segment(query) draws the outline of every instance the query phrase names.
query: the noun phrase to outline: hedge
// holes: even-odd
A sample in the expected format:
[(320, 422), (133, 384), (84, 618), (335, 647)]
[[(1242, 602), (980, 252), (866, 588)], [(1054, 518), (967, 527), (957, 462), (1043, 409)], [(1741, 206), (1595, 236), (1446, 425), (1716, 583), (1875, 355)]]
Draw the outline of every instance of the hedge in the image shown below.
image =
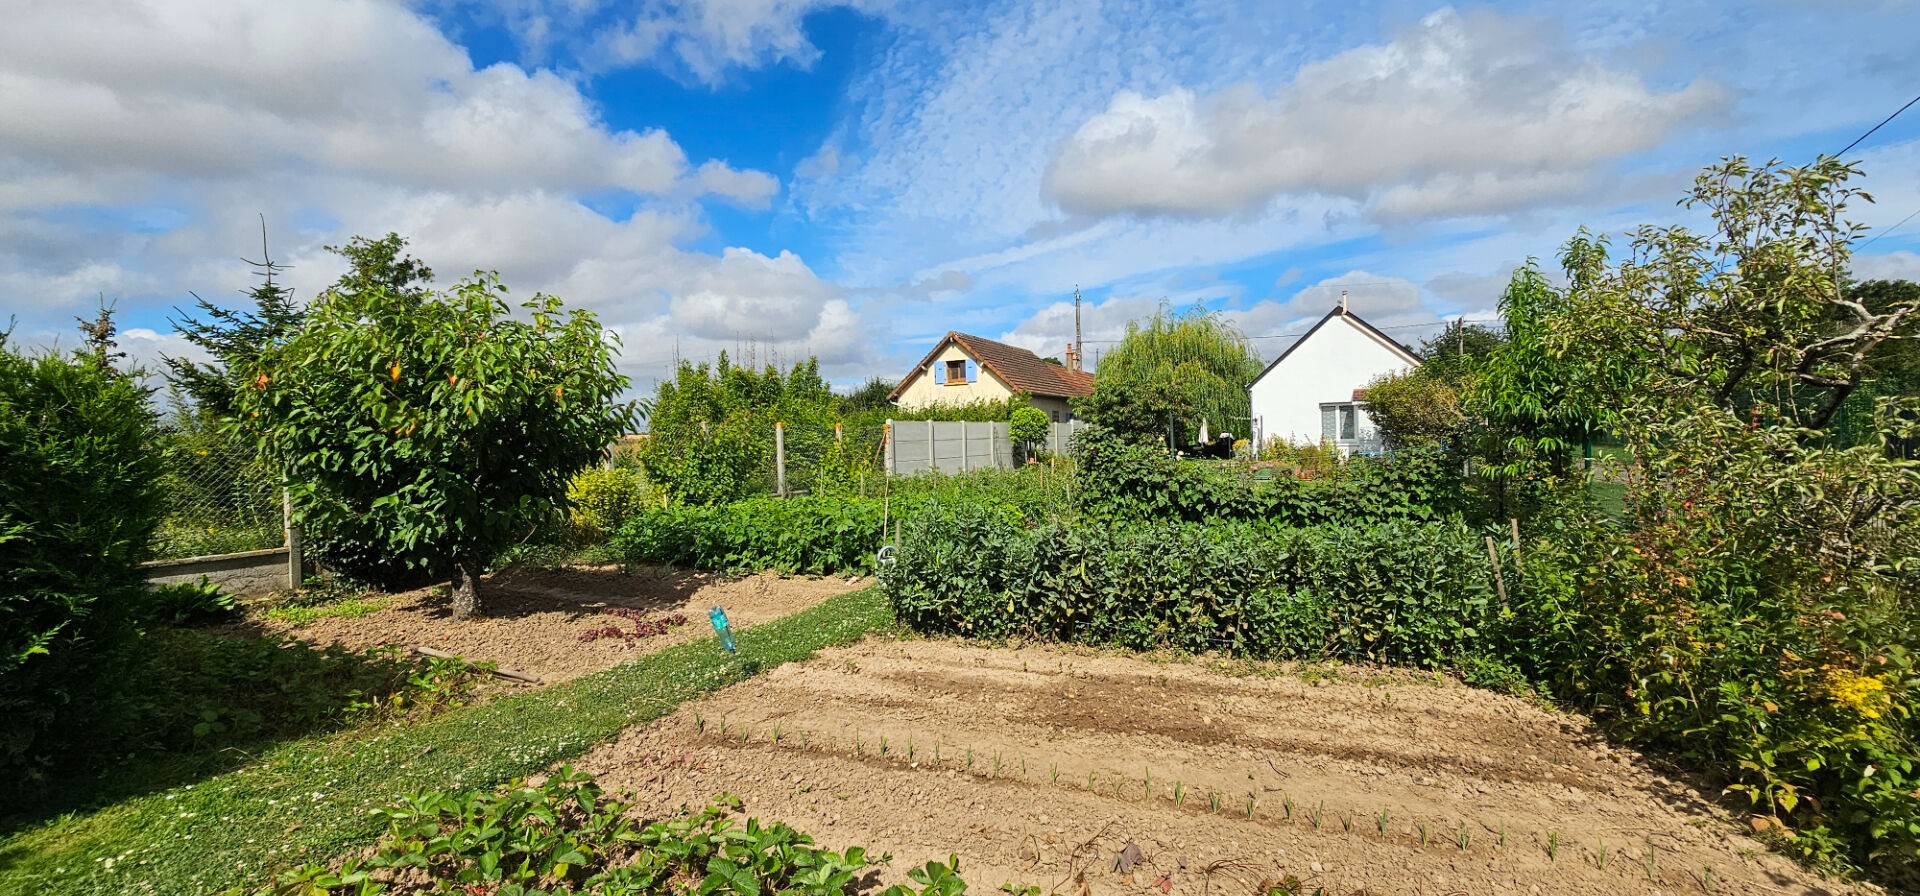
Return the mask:
[(1481, 628), (1498, 608), (1483, 540), (1459, 522), (1391, 521), (1362, 526), (1283, 527), (1258, 524), (1163, 524), (1121, 528), (1048, 524), (1027, 528), (976, 508), (958, 507), (917, 518), (894, 566), (883, 576), (898, 618), (919, 630), (982, 637), (1019, 636), (1141, 649), (1222, 650), (1257, 658), (1328, 658), (1432, 667), (1450, 665), (1470, 653)]

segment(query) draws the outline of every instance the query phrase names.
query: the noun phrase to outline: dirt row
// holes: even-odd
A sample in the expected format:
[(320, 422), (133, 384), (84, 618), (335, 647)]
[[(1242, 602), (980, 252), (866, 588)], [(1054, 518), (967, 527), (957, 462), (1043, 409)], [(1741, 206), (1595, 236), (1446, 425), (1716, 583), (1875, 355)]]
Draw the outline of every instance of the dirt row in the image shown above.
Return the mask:
[(1595, 737), (1580, 719), (1446, 680), (1411, 673), (1228, 675), (1191, 664), (1049, 649), (989, 649), (946, 641), (867, 641), (726, 689), (591, 752), (580, 764), (611, 787), (632, 789), (642, 814), (661, 815), (730, 791), (757, 817), (783, 819), (831, 846), (866, 845), (893, 855), (887, 881), (902, 880), (905, 869), (956, 853), (975, 893), (1009, 884), (1065, 894), (1248, 894), (1291, 880), (1333, 894), (1847, 893), (1740, 835), (1737, 824), (1692, 790)]
[[(544, 684), (558, 683), (608, 668), (648, 652), (696, 639), (715, 637), (706, 616), (713, 605), (724, 606), (733, 625), (747, 627), (806, 609), (835, 595), (869, 585), (872, 580), (762, 575), (735, 577), (689, 571), (649, 568), (627, 571), (612, 566), (550, 570), (516, 569), (489, 576), (483, 582), (488, 616), (455, 624), (444, 586), (389, 596), (383, 609), (355, 618), (327, 618), (300, 625), (258, 619), (250, 624), (257, 629), (297, 637), (319, 645), (337, 645), (356, 650), (385, 645), (430, 648), (532, 674)], [(680, 614), (688, 621), (649, 638), (581, 640), (588, 632), (612, 626), (634, 631), (633, 621), (606, 614), (612, 608), (637, 611), (650, 620)]]

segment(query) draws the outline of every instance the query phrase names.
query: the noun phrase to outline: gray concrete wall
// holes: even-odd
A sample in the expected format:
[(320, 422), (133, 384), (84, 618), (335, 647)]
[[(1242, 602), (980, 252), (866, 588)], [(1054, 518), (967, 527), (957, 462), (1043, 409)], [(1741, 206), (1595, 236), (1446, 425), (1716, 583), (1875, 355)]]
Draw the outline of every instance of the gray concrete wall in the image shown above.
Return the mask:
[(227, 592), (244, 595), (262, 594), (291, 587), (290, 551), (285, 547), (232, 554), (157, 561), (141, 564), (150, 584), (194, 583), (204, 576)]
[[(889, 421), (889, 435), (885, 453), (885, 468), (890, 475), (909, 475), (930, 471), (953, 473), (986, 468), (1012, 468), (1014, 455), (1007, 422)], [(1048, 452), (1063, 454), (1070, 448), (1072, 432), (1086, 424), (1075, 421), (1050, 424), (1049, 435), (1041, 447)]]

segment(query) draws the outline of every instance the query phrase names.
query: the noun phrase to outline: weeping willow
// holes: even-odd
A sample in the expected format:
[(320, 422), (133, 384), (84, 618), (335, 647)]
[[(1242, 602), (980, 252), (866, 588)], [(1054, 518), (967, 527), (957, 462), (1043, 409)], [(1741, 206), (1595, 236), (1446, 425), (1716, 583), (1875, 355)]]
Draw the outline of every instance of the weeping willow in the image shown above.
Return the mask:
[(1196, 440), (1202, 419), (1209, 422), (1212, 434), (1228, 431), (1245, 435), (1250, 411), (1247, 387), (1262, 368), (1247, 336), (1219, 315), (1197, 306), (1177, 314), (1164, 304), (1150, 320), (1130, 322), (1119, 346), (1102, 357), (1096, 372), (1095, 390), (1082, 413), (1092, 421), (1120, 432), (1141, 436), (1165, 436), (1170, 430), (1177, 445)]

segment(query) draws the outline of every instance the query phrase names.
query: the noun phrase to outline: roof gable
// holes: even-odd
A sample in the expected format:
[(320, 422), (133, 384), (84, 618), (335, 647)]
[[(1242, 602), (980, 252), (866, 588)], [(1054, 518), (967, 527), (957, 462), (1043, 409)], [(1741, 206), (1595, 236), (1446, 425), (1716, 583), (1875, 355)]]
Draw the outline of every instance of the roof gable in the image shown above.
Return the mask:
[(1422, 360), (1409, 349), (1389, 337), (1357, 315), (1336, 306), (1324, 316), (1311, 328), (1270, 363), (1248, 385), (1249, 389), (1263, 379), (1299, 347), (1313, 338), (1322, 328), (1335, 319), (1341, 319), (1355, 326), (1361, 333), (1415, 367), (1422, 365)]
[(950, 331), (915, 366), (889, 395), (889, 400), (897, 400), (911, 382), (925, 371), (927, 367), (950, 343), (954, 344), (1014, 391), (1040, 397), (1068, 398), (1088, 395), (1092, 393), (1093, 375), (1082, 371), (1074, 371), (1043, 360), (1031, 351), (973, 335)]

